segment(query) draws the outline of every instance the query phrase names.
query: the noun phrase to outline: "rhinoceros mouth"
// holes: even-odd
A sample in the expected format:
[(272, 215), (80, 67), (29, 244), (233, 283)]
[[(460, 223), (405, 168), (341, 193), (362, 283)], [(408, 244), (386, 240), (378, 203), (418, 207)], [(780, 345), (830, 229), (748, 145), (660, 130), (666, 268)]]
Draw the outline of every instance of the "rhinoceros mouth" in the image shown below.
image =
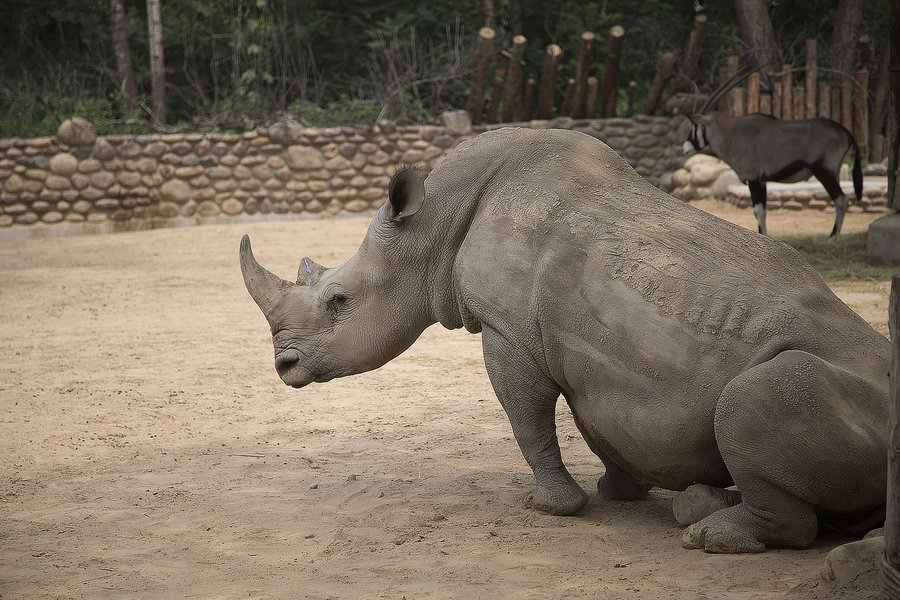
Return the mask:
[(300, 388), (312, 383), (330, 379), (331, 378), (323, 379), (321, 375), (313, 370), (308, 368), (303, 364), (305, 357), (301, 353), (294, 349), (288, 349), (279, 353), (275, 359), (275, 364), (277, 373), (285, 384), (295, 388)]

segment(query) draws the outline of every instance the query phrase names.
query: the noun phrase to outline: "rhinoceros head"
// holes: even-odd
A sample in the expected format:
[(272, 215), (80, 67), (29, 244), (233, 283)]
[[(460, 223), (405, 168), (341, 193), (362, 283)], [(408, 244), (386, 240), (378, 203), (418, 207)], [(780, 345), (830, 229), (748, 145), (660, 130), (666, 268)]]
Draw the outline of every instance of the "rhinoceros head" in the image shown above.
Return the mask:
[(377, 368), (407, 349), (425, 328), (433, 322), (422, 309), (425, 283), (421, 270), (414, 269), (409, 261), (415, 258), (413, 219), (406, 220), (422, 207), (426, 172), (407, 167), (392, 177), (388, 202), (378, 211), (360, 248), (351, 259), (339, 267), (326, 268), (306, 258), (302, 259), (296, 282), (285, 281), (264, 268), (254, 259), (248, 235), (242, 238), (240, 248), (240, 262), (246, 288), (268, 320), (273, 336), (276, 371), (287, 385), (299, 387)]

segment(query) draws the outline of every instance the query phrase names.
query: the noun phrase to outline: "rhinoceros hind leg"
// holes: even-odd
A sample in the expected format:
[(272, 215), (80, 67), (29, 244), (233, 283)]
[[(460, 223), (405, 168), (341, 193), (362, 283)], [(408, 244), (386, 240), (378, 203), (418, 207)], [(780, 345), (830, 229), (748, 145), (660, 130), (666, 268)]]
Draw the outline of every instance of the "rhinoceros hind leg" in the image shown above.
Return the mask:
[(698, 548), (713, 553), (748, 553), (763, 552), (766, 548), (765, 544), (758, 540), (751, 522), (746, 513), (747, 506), (743, 503), (736, 506), (718, 511), (687, 528), (682, 536), (682, 544), (685, 548), (694, 549)]
[(605, 498), (617, 500), (636, 500), (642, 498), (653, 486), (633, 477), (621, 469), (614, 463), (608, 461), (604, 461), (606, 468), (606, 473), (599, 479), (597, 484), (599, 493)]
[(673, 512), (678, 523), (683, 526), (688, 526), (698, 522), (717, 511), (734, 506), (741, 502), (741, 492), (700, 484), (690, 485), (685, 491), (676, 494), (673, 500)]

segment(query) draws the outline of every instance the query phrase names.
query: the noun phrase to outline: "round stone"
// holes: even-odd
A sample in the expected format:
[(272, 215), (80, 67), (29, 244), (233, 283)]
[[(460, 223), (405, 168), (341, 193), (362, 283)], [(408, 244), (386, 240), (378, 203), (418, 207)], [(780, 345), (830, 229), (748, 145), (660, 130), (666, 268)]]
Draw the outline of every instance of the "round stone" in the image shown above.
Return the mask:
[(78, 160), (71, 153), (61, 153), (52, 157), (49, 161), (49, 167), (51, 172), (57, 175), (64, 176), (69, 176), (76, 172), (78, 165)]
[(78, 117), (65, 120), (59, 127), (57, 131), (57, 136), (61, 142), (70, 146), (89, 146), (95, 143), (97, 136), (96, 128), (88, 120)]
[(160, 192), (161, 198), (165, 201), (172, 202), (178, 204), (183, 204), (190, 200), (192, 194), (192, 190), (190, 185), (180, 180), (171, 180), (164, 183), (160, 188)]

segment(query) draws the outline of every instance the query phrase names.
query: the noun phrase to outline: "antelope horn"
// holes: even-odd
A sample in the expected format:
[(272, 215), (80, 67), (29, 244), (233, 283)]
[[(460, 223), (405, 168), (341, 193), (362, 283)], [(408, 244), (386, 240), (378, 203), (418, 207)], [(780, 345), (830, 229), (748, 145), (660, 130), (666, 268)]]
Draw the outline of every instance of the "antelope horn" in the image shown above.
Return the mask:
[(747, 66), (737, 72), (716, 89), (710, 96), (699, 111), (700, 114), (704, 114), (712, 107), (729, 91), (741, 81), (753, 73), (764, 68), (768, 63), (758, 66)]
[(246, 288), (263, 313), (267, 315), (293, 284), (276, 276), (261, 266), (255, 259), (252, 252), (249, 236), (245, 235), (241, 238), (240, 249), (240, 265)]

